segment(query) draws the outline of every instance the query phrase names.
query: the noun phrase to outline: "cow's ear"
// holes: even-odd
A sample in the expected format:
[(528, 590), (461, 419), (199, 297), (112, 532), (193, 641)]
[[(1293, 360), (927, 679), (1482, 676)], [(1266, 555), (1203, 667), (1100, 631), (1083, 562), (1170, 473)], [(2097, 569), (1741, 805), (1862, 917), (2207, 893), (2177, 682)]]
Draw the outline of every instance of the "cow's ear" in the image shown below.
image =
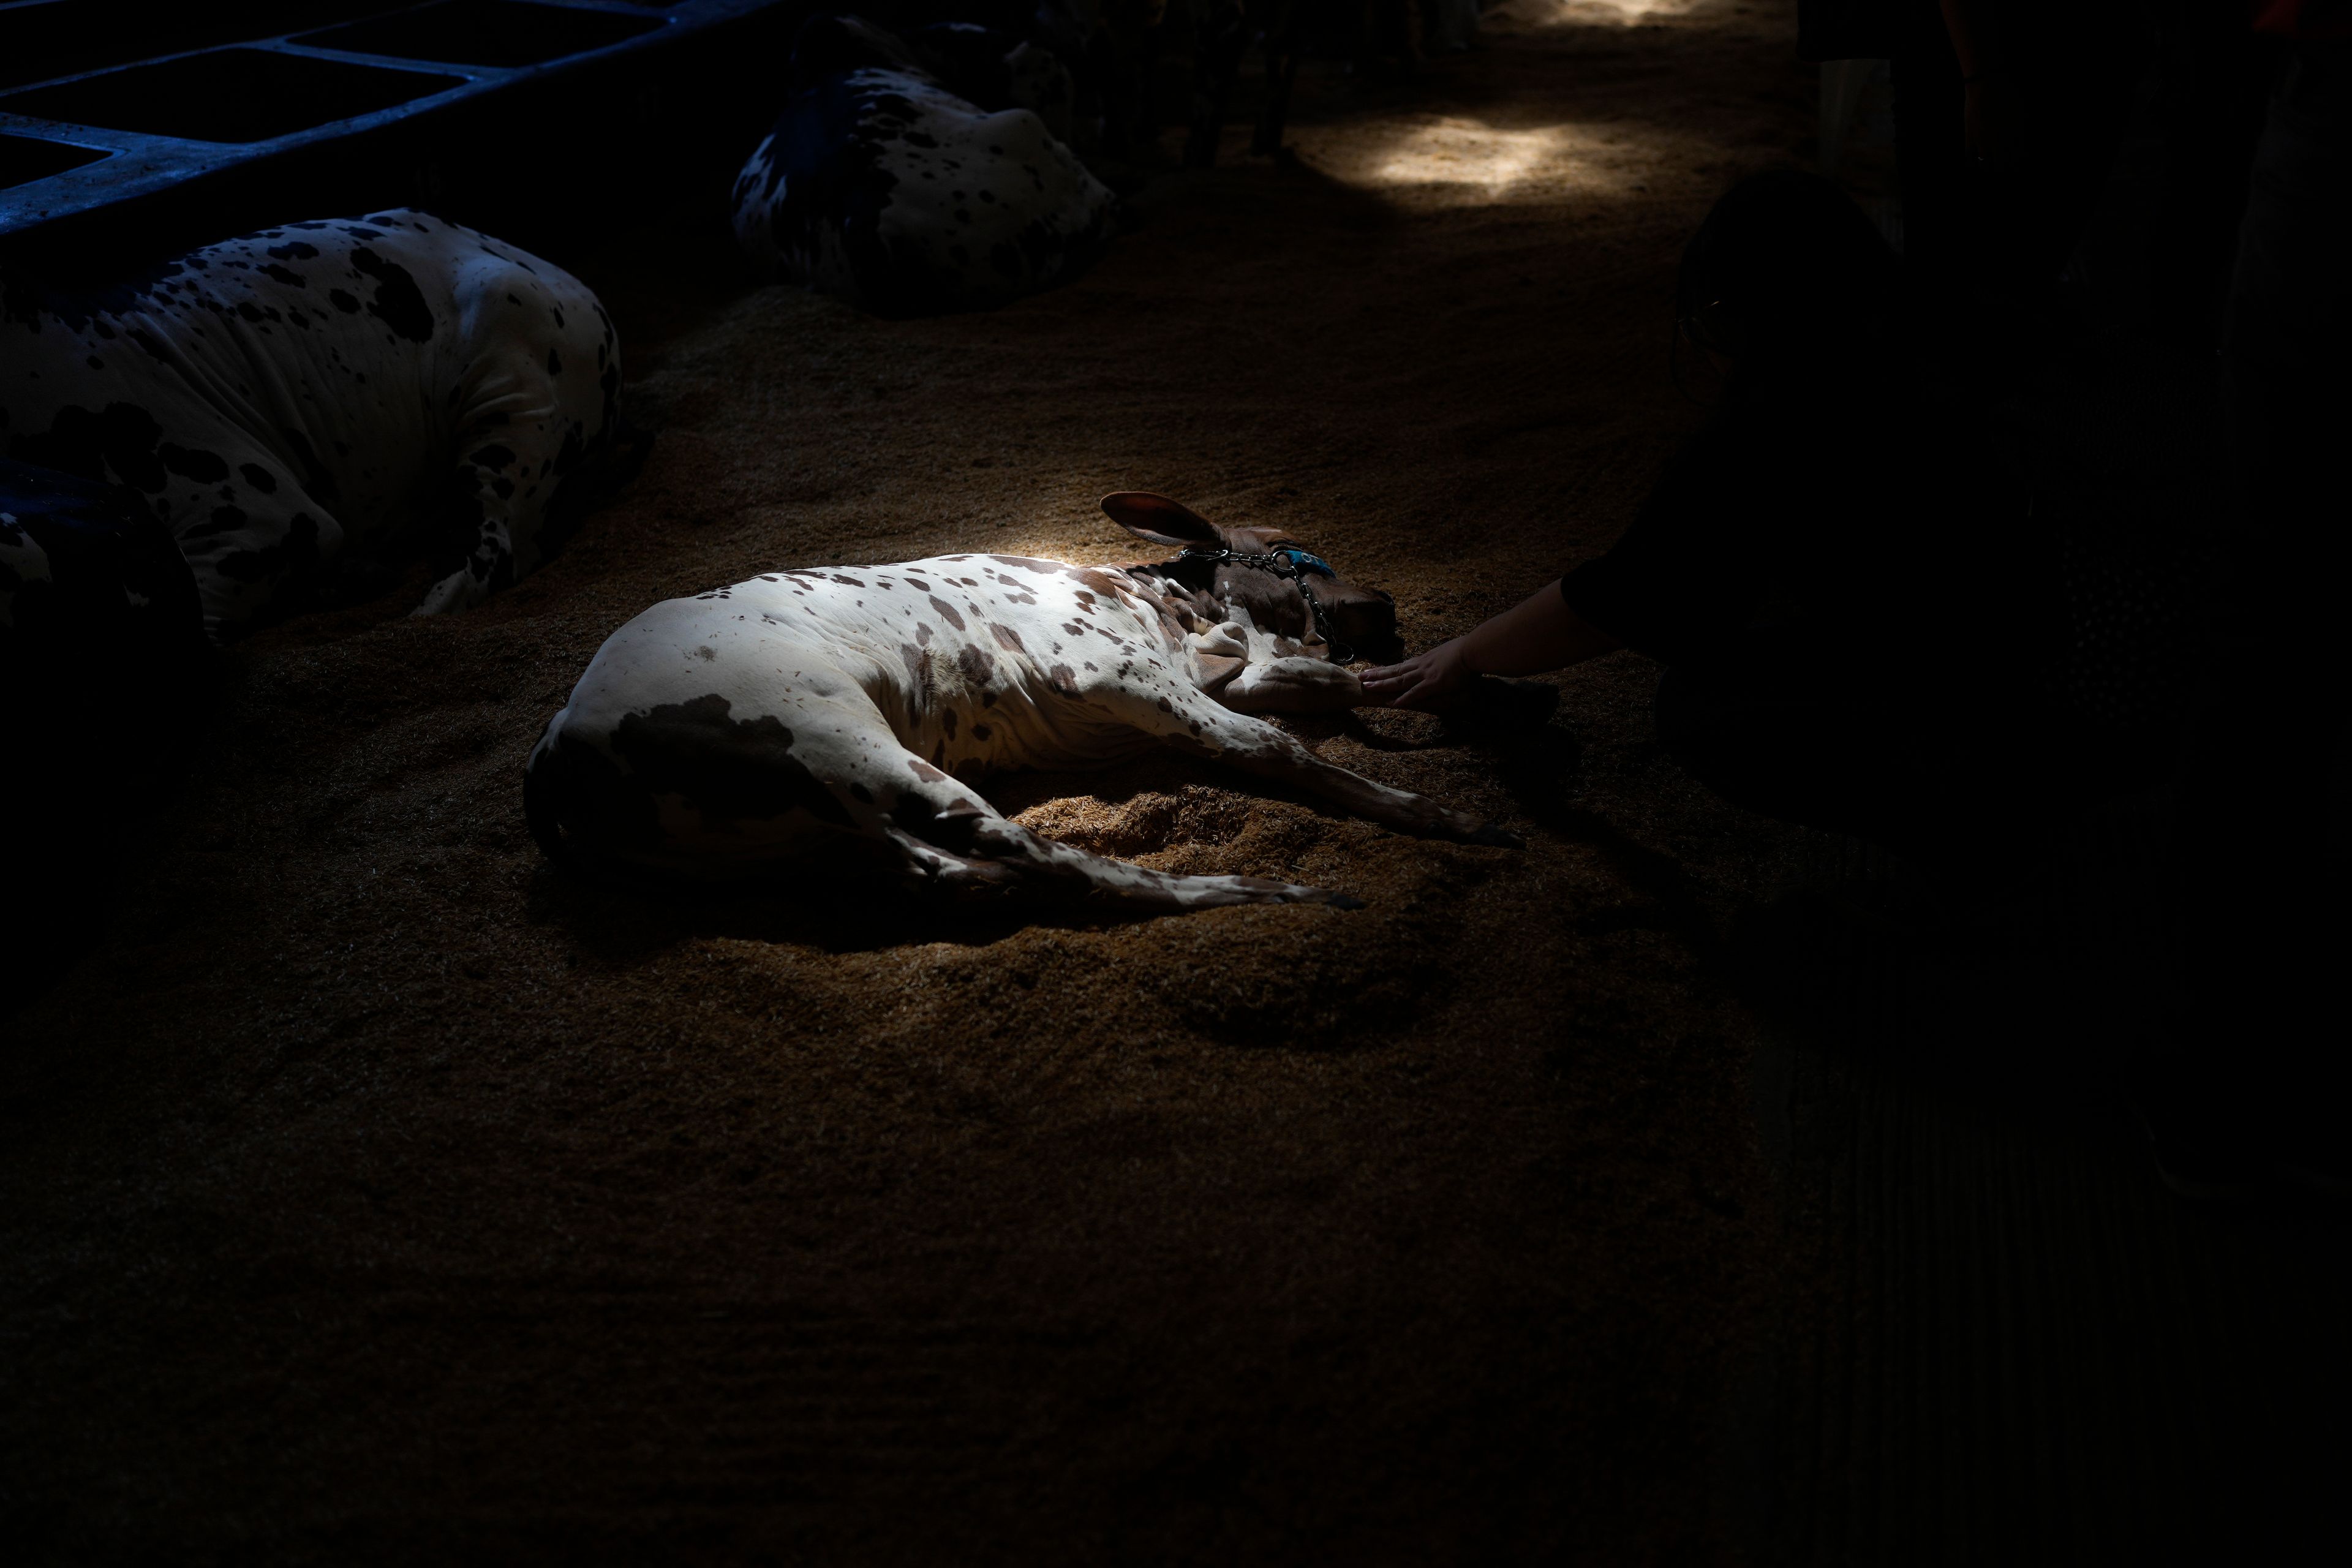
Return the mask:
[(1099, 503), (1105, 513), (1127, 531), (1141, 538), (1170, 546), (1219, 546), (1223, 541), (1217, 528), (1177, 501), (1150, 492), (1117, 492), (1104, 497)]

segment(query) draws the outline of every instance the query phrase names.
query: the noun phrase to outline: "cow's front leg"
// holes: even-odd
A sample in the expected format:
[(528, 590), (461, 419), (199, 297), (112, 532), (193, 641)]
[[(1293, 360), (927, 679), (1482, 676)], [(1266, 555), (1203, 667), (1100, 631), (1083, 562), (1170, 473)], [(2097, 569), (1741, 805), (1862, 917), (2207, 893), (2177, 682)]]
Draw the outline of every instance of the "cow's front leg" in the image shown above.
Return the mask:
[(899, 762), (912, 782), (894, 790), (887, 804), (887, 831), (916, 877), (950, 891), (1023, 889), (1050, 897), (1092, 898), (1143, 910), (1175, 911), (1245, 903), (1325, 902), (1353, 905), (1357, 900), (1326, 889), (1253, 876), (1176, 875), (1105, 857), (1045, 837), (1001, 815), (977, 794), (908, 752)]
[(1386, 786), (1320, 759), (1297, 739), (1269, 721), (1216, 704), (1196, 689), (1171, 702), (1147, 692), (1115, 694), (1108, 699), (1131, 722), (1177, 746), (1265, 777), (1286, 781), (1368, 819), (1417, 836), (1444, 837), (1468, 843), (1520, 847), (1520, 838), (1490, 822), (1445, 807), (1426, 797)]
[(1310, 713), (1340, 711), (1365, 704), (1368, 700), (1355, 673), (1343, 667), (1318, 658), (1295, 657), (1249, 662), (1217, 693), (1218, 700), (1228, 708), (1244, 713)]

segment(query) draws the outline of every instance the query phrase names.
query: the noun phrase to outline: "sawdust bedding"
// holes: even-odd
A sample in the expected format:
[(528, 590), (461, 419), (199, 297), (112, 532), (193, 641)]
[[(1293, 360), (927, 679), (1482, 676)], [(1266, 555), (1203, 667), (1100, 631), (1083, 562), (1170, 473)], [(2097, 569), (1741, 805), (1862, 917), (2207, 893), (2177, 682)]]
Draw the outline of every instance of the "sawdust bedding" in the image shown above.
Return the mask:
[(1726, 1432), (1774, 1289), (1742, 1070), (1751, 1024), (1721, 979), (1721, 931), (1767, 888), (1785, 839), (1682, 780), (1649, 736), (1650, 667), (1622, 655), (1561, 677), (1561, 716), (1538, 732), (1460, 733), (1426, 716), (1371, 712), (1299, 726), (1325, 758), (1517, 826), (1524, 852), (1409, 840), (1172, 756), (1094, 775), (1000, 778), (991, 797), (1042, 832), (1176, 871), (1255, 873), (1348, 889), (1367, 908), (1244, 908), (1143, 921), (945, 916), (803, 887), (710, 902), (575, 881), (544, 865), (520, 821), (521, 761), (601, 639), (646, 604), (780, 567), (998, 549), (1097, 563), (1135, 558), (1093, 506), (1110, 489), (1161, 489), (1224, 521), (1273, 521), (1396, 599), (1414, 647), (1465, 628), (1613, 538), (1691, 412), (1665, 382), (1663, 328), (1680, 241), (1730, 177), (1782, 158), (1808, 127), (1787, 5), (1666, 6), (1637, 26), (1609, 6), (1512, 0), (1480, 53), (1446, 62), (1415, 92), (1307, 82), (1288, 162), (1162, 175), (1139, 199), (1147, 220), (1081, 282), (991, 314), (892, 322), (737, 274), (719, 227), (684, 274), (674, 233), (568, 258), (621, 321), (636, 416), (660, 430), (645, 471), (544, 569), (476, 614), (410, 619), (402, 595), (288, 624), (243, 644), (208, 738), (152, 825), (104, 942), (7, 1027), (1, 1312), (7, 1532), (68, 1556), (414, 1558), (429, 1548), (636, 1559), (656, 1549), (753, 1560), (1272, 1558), (1311, 1548), (1344, 1561), (1716, 1555), (1727, 1548)]

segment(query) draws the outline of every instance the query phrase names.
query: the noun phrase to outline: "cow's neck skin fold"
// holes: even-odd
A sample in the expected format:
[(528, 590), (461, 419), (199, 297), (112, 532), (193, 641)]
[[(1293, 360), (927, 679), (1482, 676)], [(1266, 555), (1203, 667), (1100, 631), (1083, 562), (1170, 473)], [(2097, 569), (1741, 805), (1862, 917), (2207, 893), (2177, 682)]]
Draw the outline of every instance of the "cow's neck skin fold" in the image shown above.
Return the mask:
[(1198, 555), (1125, 569), (1125, 575), (1191, 636), (1203, 626), (1228, 624), (1245, 626), (1251, 633), (1263, 635), (1264, 644), (1252, 649), (1256, 658), (1305, 658), (1329, 660), (1333, 650), (1312, 611), (1312, 604), (1302, 583), (1255, 567)]

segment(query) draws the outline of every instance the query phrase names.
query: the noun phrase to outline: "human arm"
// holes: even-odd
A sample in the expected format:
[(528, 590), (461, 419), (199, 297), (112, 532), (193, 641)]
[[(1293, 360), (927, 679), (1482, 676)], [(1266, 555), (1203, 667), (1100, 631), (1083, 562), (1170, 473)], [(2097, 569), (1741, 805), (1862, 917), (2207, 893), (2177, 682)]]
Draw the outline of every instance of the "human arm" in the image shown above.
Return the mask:
[(1614, 649), (1622, 644), (1585, 621), (1569, 605), (1557, 579), (1514, 607), (1486, 620), (1473, 630), (1400, 663), (1364, 671), (1359, 679), (1371, 705), (1437, 710), (1448, 705), (1465, 685), (1479, 675), (1519, 676), (1562, 668)]

